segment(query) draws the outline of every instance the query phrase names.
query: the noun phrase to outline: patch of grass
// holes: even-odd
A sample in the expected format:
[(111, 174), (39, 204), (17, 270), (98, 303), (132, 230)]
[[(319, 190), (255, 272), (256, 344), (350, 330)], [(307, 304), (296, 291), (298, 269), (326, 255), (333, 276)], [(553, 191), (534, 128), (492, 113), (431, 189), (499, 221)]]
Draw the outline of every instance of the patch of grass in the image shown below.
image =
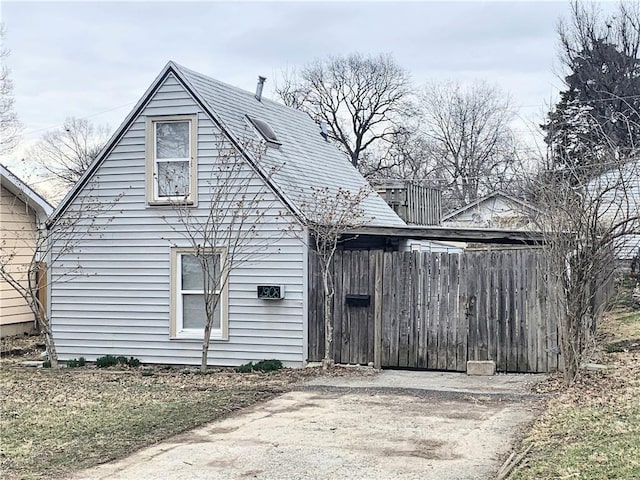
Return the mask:
[(637, 303), (633, 296), (633, 290), (636, 284), (636, 280), (629, 275), (625, 275), (616, 280), (616, 289), (614, 294), (610, 300), (608, 306), (610, 310), (629, 309), (637, 308)]
[(629, 325), (638, 327), (640, 331), (640, 312), (635, 312), (631, 313), (623, 314), (616, 317), (615, 322), (621, 324)]
[(605, 351), (608, 353), (619, 353), (624, 351), (625, 350), (618, 345), (616, 344), (607, 344), (605, 347)]
[[(3, 393), (2, 414), (0, 418), (0, 469), (3, 480), (44, 479), (69, 476), (74, 471), (125, 456), (142, 447), (154, 444), (166, 438), (227, 415), (231, 412), (288, 390), (292, 384), (306, 378), (326, 374), (319, 369), (286, 369), (268, 373), (237, 374), (231, 369), (209, 369), (208, 375), (183, 375), (181, 370), (146, 369), (138, 370), (72, 369), (53, 370), (19, 368), (7, 361), (0, 367), (0, 389)], [(350, 369), (335, 369), (329, 375), (361, 375), (373, 372)]]
[(604, 371), (583, 373), (573, 385), (548, 402), (547, 411), (535, 424), (524, 442), (524, 447), (531, 445), (531, 450), (519, 468), (511, 475), (510, 479), (577, 479), (581, 480), (612, 479), (640, 479), (640, 379), (640, 350), (617, 347), (627, 344), (629, 339), (640, 339), (640, 312), (630, 313), (618, 313), (609, 315), (601, 327), (602, 336), (610, 343), (605, 345), (601, 361), (606, 362), (610, 368)]

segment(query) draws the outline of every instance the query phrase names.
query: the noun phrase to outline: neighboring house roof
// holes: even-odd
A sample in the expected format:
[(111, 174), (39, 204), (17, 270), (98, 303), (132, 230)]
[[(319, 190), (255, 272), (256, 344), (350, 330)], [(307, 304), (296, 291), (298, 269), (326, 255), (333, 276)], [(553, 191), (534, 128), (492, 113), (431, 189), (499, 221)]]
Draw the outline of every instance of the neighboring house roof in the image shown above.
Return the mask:
[(447, 214), (442, 217), (442, 222), (454, 220), (458, 216), (464, 213), (480, 208), (482, 204), (497, 197), (501, 197), (520, 207), (527, 212), (531, 212), (540, 213), (540, 210), (531, 204), (525, 201), (512, 196), (498, 190), (474, 201), (454, 211)]
[(0, 181), (1, 185), (25, 203), (36, 212), (41, 221), (44, 221), (54, 210), (51, 204), (7, 168), (0, 163)]
[[(122, 135), (144, 107), (156, 89), (168, 75), (174, 75), (233, 142), (243, 150), (246, 159), (274, 190), (296, 215), (308, 217), (313, 213), (305, 210), (305, 205), (313, 205), (313, 188), (328, 188), (332, 193), (341, 187), (355, 193), (368, 183), (336, 146), (322, 137), (319, 127), (308, 114), (263, 98), (258, 102), (254, 94), (223, 83), (178, 65), (170, 61), (156, 79), (86, 172), (67, 195), (52, 217), (54, 221), (66, 208), (106, 157)], [(247, 117), (267, 123), (276, 135), (280, 145), (276, 148), (268, 148), (264, 157), (257, 161), (248, 150), (241, 147), (243, 137), (256, 134)], [(405, 226), (403, 222), (378, 194), (373, 192), (362, 203), (368, 225), (385, 226)], [(275, 168), (275, 174), (267, 174)]]

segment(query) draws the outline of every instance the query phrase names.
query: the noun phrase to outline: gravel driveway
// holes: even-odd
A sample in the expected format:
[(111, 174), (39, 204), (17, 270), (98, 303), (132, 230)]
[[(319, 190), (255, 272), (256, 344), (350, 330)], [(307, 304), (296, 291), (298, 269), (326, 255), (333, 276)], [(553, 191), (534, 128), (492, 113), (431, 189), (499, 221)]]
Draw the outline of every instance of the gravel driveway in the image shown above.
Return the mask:
[(203, 427), (141, 451), (125, 459), (80, 472), (74, 479), (361, 479), (473, 479), (492, 478), (524, 427), (535, 418), (541, 398), (527, 393), (529, 383), (540, 380), (541, 376), (521, 375), (500, 375), (492, 377), (468, 377), (464, 374), (386, 371), (374, 377), (321, 378), (301, 386), (299, 391), (290, 392), (265, 403), (253, 406), (229, 418)]

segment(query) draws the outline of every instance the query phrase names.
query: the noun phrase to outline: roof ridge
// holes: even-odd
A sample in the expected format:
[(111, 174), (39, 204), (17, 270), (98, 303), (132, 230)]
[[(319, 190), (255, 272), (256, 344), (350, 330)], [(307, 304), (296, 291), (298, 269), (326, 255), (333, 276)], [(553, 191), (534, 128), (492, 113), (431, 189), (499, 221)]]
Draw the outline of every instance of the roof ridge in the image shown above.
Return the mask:
[(263, 96), (260, 101), (255, 98), (255, 93), (217, 79), (184, 66), (176, 62), (171, 61), (175, 67), (181, 71), (181, 72), (201, 77), (207, 81), (220, 85), (249, 97), (255, 101), (262, 103), (267, 103), (278, 108), (299, 114), (308, 115), (306, 112), (286, 105), (277, 101)]

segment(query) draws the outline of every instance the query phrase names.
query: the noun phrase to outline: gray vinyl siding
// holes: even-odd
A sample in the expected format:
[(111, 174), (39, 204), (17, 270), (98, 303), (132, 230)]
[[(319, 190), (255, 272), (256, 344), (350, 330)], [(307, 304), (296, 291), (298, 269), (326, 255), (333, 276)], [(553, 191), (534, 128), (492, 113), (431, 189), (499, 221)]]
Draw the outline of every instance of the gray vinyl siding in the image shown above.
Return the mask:
[[(64, 256), (52, 266), (51, 311), (53, 330), (60, 359), (66, 360), (83, 356), (89, 360), (108, 354), (134, 356), (147, 363), (198, 364), (200, 360), (201, 341), (170, 338), (170, 321), (171, 245), (189, 247), (188, 243), (168, 226), (171, 221), (175, 224), (175, 213), (171, 207), (146, 206), (145, 189), (145, 115), (198, 114), (198, 193), (197, 214), (204, 214), (210, 203), (207, 181), (209, 168), (216, 162), (218, 153), (213, 134), (220, 131), (173, 76), (169, 76), (123, 135), (61, 219), (80, 208), (89, 196), (98, 198), (102, 205), (112, 205), (111, 211), (101, 211), (96, 218), (102, 228), (81, 238), (73, 253)], [(289, 366), (301, 366), (306, 358), (306, 279), (306, 246), (295, 234), (282, 232), (295, 220), (288, 214), (282, 215), (285, 207), (269, 189), (262, 201), (267, 214), (257, 228), (258, 234), (247, 242), (251, 245), (267, 244), (261, 254), (231, 272), (228, 288), (228, 340), (213, 340), (209, 357), (209, 364), (231, 366), (267, 358), (277, 358)], [(257, 284), (285, 284), (286, 298), (280, 301), (266, 301), (255, 298)], [(247, 166), (243, 173), (249, 176), (256, 189), (267, 189), (262, 180)], [(65, 269), (77, 263), (81, 266), (81, 275), (64, 276)]]
[(640, 221), (637, 217), (640, 210), (640, 161), (636, 160), (625, 165), (611, 172), (605, 173), (593, 182), (594, 196), (603, 195), (599, 204), (600, 210), (599, 215), (600, 221), (605, 223), (608, 227), (625, 219), (629, 220), (624, 228), (625, 234), (617, 239), (614, 246), (617, 260), (621, 261), (624, 266), (628, 267), (631, 261), (640, 249)]

